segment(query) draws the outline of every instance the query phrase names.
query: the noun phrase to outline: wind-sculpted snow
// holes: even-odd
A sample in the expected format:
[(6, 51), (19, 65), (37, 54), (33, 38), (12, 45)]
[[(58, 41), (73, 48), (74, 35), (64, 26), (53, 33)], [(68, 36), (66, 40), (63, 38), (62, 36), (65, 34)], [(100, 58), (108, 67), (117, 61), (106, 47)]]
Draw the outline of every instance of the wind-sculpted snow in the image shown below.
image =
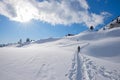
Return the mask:
[[(120, 46), (120, 38), (118, 37), (116, 38), (109, 38), (95, 41), (91, 41), (90, 44), (91, 45), (89, 45), (85, 48), (82, 50), (82, 52), (88, 55), (89, 55), (100, 58), (107, 59), (110, 61), (119, 62), (120, 64), (120, 48), (119, 50)], [(112, 58), (117, 58), (115, 59), (110, 59)]]

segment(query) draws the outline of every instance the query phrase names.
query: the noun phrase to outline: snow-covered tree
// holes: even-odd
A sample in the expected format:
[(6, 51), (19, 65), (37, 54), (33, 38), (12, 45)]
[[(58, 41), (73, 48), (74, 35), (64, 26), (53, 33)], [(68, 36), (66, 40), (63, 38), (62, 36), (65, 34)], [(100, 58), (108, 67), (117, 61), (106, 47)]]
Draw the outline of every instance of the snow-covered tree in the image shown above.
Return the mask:
[(22, 44), (22, 39), (20, 39), (18, 43), (18, 44)]
[(90, 30), (93, 30), (95, 28), (92, 26), (90, 26)]
[(120, 24), (120, 21), (119, 16), (116, 21), (117, 21), (118, 24)]
[(28, 38), (27, 37), (26, 42), (30, 42), (30, 39)]

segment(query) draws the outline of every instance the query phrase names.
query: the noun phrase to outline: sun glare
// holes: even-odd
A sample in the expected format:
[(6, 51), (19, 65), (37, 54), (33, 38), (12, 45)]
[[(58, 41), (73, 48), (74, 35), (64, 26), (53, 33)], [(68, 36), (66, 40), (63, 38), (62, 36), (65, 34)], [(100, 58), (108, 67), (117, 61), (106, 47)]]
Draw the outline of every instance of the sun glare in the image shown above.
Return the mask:
[(32, 18), (32, 16), (31, 11), (25, 8), (20, 9), (18, 11), (17, 20), (21, 22), (29, 22)]
[(34, 13), (37, 13), (37, 10), (32, 6), (28, 4), (29, 5), (21, 5), (23, 6), (22, 9), (19, 5), (16, 10), (17, 12), (17, 17), (14, 18), (14, 20), (20, 22), (24, 23), (28, 22), (34, 18), (36, 14)]

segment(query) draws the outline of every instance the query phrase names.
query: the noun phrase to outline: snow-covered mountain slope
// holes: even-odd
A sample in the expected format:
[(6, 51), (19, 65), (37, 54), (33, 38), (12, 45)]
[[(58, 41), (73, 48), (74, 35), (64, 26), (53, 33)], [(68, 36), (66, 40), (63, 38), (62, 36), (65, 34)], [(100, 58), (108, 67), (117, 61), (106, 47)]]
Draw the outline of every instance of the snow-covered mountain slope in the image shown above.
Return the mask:
[[(120, 32), (120, 28), (114, 28), (116, 29), (112, 29), (103, 31), (95, 32), (91, 32), (87, 31), (74, 36), (71, 36), (52, 41), (47, 40), (47, 42), (41, 44), (41, 42), (38, 44), (37, 42), (26, 45), (22, 47), (6, 47), (0, 48), (0, 80), (120, 80)], [(78, 46), (80, 46), (81, 47), (80, 52), (76, 51)]]
[(117, 18), (113, 20), (102, 28), (101, 30), (112, 29), (113, 28), (120, 27), (120, 16), (117, 17)]

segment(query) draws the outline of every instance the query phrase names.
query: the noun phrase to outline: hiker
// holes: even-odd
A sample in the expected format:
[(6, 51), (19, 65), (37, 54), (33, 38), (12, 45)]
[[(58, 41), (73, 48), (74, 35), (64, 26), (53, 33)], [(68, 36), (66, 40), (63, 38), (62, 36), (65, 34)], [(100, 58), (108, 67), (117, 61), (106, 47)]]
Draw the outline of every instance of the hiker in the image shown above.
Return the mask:
[(80, 46), (78, 46), (78, 52), (80, 52)]

